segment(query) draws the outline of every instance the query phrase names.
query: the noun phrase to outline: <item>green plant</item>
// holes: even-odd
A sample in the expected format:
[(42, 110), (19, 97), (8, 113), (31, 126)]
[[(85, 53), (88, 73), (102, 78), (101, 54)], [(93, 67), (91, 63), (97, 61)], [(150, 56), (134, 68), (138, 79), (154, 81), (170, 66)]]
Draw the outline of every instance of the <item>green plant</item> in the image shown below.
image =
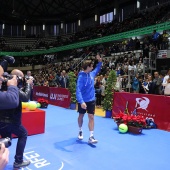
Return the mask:
[(111, 70), (108, 76), (108, 78), (106, 82), (105, 93), (105, 95), (103, 103), (103, 110), (110, 110), (110, 111), (112, 110), (113, 100), (114, 89), (115, 87), (117, 78), (116, 73), (114, 70)]
[(68, 73), (69, 81), (69, 87), (68, 88), (70, 92), (71, 96), (71, 103), (76, 103), (76, 74), (75, 76), (74, 72), (70, 72)]

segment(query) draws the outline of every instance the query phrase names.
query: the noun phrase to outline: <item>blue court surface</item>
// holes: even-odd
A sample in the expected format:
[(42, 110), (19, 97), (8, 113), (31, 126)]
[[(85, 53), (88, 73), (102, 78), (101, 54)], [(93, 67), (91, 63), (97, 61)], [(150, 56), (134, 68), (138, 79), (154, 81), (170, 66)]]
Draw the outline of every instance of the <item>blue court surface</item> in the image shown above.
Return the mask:
[[(94, 136), (100, 142), (94, 146), (87, 143), (89, 136), (87, 115), (85, 115), (83, 129), (84, 139), (81, 141), (77, 140), (78, 133), (79, 129), (77, 123), (77, 118), (78, 114), (75, 110), (71, 110), (49, 105), (46, 111), (46, 128), (45, 133), (28, 137), (27, 144), (25, 149), (24, 158), (26, 159), (30, 159), (31, 165), (21, 170), (94, 170), (170, 170), (170, 133), (165, 131), (152, 129), (153, 130), (143, 130), (142, 135), (120, 134), (117, 129), (117, 126), (112, 119), (95, 116), (95, 127)], [(10, 160), (5, 170), (9, 170), (13, 169), (13, 164), (17, 139), (13, 139), (12, 145), (10, 148)]]

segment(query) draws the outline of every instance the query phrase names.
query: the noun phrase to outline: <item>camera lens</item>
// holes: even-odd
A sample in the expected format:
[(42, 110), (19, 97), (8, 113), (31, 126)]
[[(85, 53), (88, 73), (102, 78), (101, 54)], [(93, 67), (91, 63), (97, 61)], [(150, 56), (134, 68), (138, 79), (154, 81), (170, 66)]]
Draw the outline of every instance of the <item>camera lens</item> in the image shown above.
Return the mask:
[(5, 147), (7, 148), (11, 146), (11, 139), (7, 137), (8, 138), (4, 138), (0, 139), (0, 149), (1, 147), (1, 143), (4, 143)]

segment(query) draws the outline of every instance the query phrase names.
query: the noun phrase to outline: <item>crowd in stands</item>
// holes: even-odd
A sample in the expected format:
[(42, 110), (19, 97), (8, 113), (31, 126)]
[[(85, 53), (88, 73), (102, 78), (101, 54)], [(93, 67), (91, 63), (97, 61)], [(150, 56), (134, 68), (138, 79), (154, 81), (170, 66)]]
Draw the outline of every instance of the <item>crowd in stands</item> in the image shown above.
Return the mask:
[(72, 43), (83, 41), (105, 36), (113, 34), (121, 33), (127, 31), (135, 29), (152, 25), (162, 22), (165, 22), (164, 20), (166, 17), (166, 21), (169, 19), (168, 17), (170, 5), (169, 3), (164, 4), (166, 5), (159, 5), (154, 8), (153, 8), (146, 10), (137, 12), (123, 20), (124, 21), (118, 21), (120, 20), (116, 19), (111, 22), (106, 24), (102, 24), (96, 27), (90, 28), (74, 33), (74, 34), (62, 37), (63, 36), (58, 36), (52, 41), (48, 41), (48, 39), (45, 39), (41, 36), (31, 35), (25, 37), (29, 37), (35, 38), (35, 42), (34, 46), (30, 47), (31, 46), (25, 46), (25, 49), (20, 48), (19, 49), (15, 43), (13, 47), (9, 46), (5, 39), (2, 41), (0, 41), (0, 49), (3, 51), (28, 51), (36, 49), (42, 48), (48, 49), (52, 47), (56, 47), (66, 45)]
[[(21, 66), (27, 66), (44, 65), (43, 69), (33, 71), (35, 81), (35, 85), (41, 86), (58, 87), (68, 88), (69, 82), (69, 77), (67, 76), (70, 71), (74, 71), (76, 77), (81, 69), (81, 62), (84, 56), (88, 59), (94, 60), (94, 65), (96, 64), (95, 59), (95, 55), (99, 52), (103, 57), (103, 63), (102, 68), (100, 74), (96, 77), (95, 84), (97, 102), (97, 106), (101, 106), (104, 95), (104, 91), (106, 86), (107, 78), (109, 74), (110, 70), (115, 70), (117, 74), (117, 82), (114, 90), (140, 93), (155, 94), (159, 95), (164, 94), (165, 90), (167, 96), (167, 89), (166, 82), (163, 82), (163, 80), (165, 73), (155, 71), (153, 75), (148, 69), (149, 65), (148, 60), (149, 56), (149, 52), (152, 51), (157, 55), (158, 50), (168, 48), (168, 39), (169, 35), (164, 31), (162, 35), (155, 31), (154, 30), (152, 36), (146, 36), (140, 40), (136, 37), (135, 39), (130, 38), (129, 40), (122, 40), (122, 42), (110, 43), (103, 44), (86, 47), (80, 49), (76, 49), (64, 52), (60, 54), (54, 55), (48, 55), (36, 57), (35, 56), (29, 57), (20, 57), (19, 60), (16, 57), (16, 63), (19, 62)], [(119, 53), (122, 52), (120, 55), (114, 55)], [(62, 60), (59, 60), (61, 54)], [(135, 53), (136, 49), (139, 53)]]
[[(103, 63), (101, 71), (95, 80), (96, 98), (96, 106), (101, 107), (102, 103), (105, 93), (105, 89), (107, 85), (107, 78), (111, 70), (115, 70), (117, 75), (117, 82), (115, 88), (116, 91), (122, 91), (138, 93), (162, 95), (163, 94), (170, 95), (169, 89), (170, 83), (169, 77), (170, 71), (166, 74), (164, 72), (160, 72), (154, 71), (152, 74), (151, 70), (148, 70), (149, 65), (148, 64), (149, 51), (154, 51), (156, 55), (159, 45), (161, 49), (162, 44), (158, 42), (155, 42), (154, 35), (161, 35), (153, 30), (153, 34), (151, 37), (147, 36), (143, 38), (143, 43), (136, 38), (134, 39), (124, 40), (120, 43), (114, 43), (102, 44), (83, 48), (70, 51), (64, 52), (65, 55), (69, 55), (65, 57), (64, 61), (58, 61), (58, 55), (48, 55), (36, 57), (24, 57), (16, 58), (16, 65), (19, 61), (19, 66), (32, 66), (33, 69), (32, 74), (35, 80), (34, 83), (35, 86), (40, 86), (57, 87), (68, 88), (69, 82), (68, 72), (73, 71), (76, 77), (81, 69), (81, 62), (83, 58), (75, 58), (74, 54), (77, 53), (77, 57), (81, 56), (85, 53), (86, 59), (90, 59), (94, 61), (94, 68), (96, 64), (95, 57), (98, 51), (103, 57)], [(37, 70), (33, 68), (37, 65), (43, 65), (43, 68)], [(137, 49), (138, 53), (134, 53)], [(125, 52), (118, 53), (123, 50)], [(148, 49), (146, 51), (146, 45)], [(61, 54), (63, 57), (63, 52)]]
[[(130, 16), (121, 22), (116, 19), (113, 22), (105, 24), (102, 24), (96, 28), (88, 28), (87, 30), (80, 32), (76, 33), (74, 37), (75, 38), (71, 38), (76, 41), (80, 40), (91, 39), (112, 34), (115, 34), (127, 31), (152, 25), (162, 22), (162, 18), (165, 16), (167, 16), (167, 14), (169, 11), (170, 4), (164, 4), (166, 5), (158, 6), (157, 6), (151, 10), (140, 11), (135, 13), (131, 16)], [(167, 20), (170, 18), (166, 18)]]
[[(87, 47), (60, 52), (54, 54), (37, 56), (16, 58), (16, 66), (32, 66), (33, 70), (33, 75), (35, 80), (34, 85), (39, 86), (59, 87), (68, 88), (69, 82), (68, 72), (73, 71), (76, 77), (81, 69), (81, 62), (85, 59), (90, 59), (94, 61), (94, 68), (96, 64), (95, 55), (99, 52), (103, 58), (103, 63), (100, 74), (95, 78), (96, 100), (96, 106), (101, 107), (105, 92), (104, 93), (107, 83), (107, 78), (111, 70), (115, 70), (117, 75), (117, 82), (115, 88), (116, 91), (122, 91), (138, 93), (162, 95), (170, 95), (170, 71), (164, 72), (153, 71), (149, 70), (149, 52), (153, 51), (156, 56), (159, 50), (164, 50), (169, 48), (169, 34), (165, 29), (162, 34), (154, 30), (152, 35), (146, 35), (140, 39), (136, 37), (135, 38), (125, 39), (115, 42), (111, 42)], [(90, 28), (82, 32), (77, 33), (64, 40), (58, 35), (57, 40), (48, 44), (44, 41), (39, 40), (40, 36), (35, 37), (39, 43), (36, 48), (45, 46), (45, 48), (52, 46), (56, 47), (74, 42), (86, 40), (95, 38), (99, 36), (104, 36), (134, 29), (158, 23), (166, 13), (170, 5), (159, 6), (154, 10), (136, 14), (121, 22), (115, 20), (111, 23), (103, 24), (96, 28)], [(5, 50), (6, 46), (4, 37), (0, 41), (0, 48)], [(34, 69), (34, 65), (44, 65), (43, 68), (38, 70)], [(135, 53), (136, 49), (140, 52)]]
[[(42, 65), (51, 62), (63, 62), (74, 61), (70, 64), (73, 64), (73, 67), (75, 67), (75, 64), (80, 62), (82, 59), (88, 55), (92, 55), (98, 52), (102, 54), (103, 54), (104, 57), (109, 57), (116, 54), (121, 52), (126, 53), (130, 53), (136, 50), (141, 50), (144, 58), (149, 58), (149, 52), (152, 51), (158, 54), (158, 50), (165, 50), (169, 48), (169, 39), (168, 39), (170, 36), (165, 29), (162, 34), (161, 34), (155, 30), (154, 30), (152, 34), (153, 35), (147, 35), (140, 39), (136, 37), (133, 39), (134, 38), (119, 40), (121, 41), (107, 43), (96, 45), (86, 47), (77, 49), (69, 50), (51, 54), (35, 56), (24, 57), (16, 58), (16, 66), (19, 65), (19, 66), (36, 65), (40, 64)], [(122, 59), (121, 57), (120, 60)]]
[[(117, 75), (117, 82), (115, 88), (116, 91), (124, 91), (128, 92), (148, 94), (163, 95), (170, 95), (170, 89), (169, 91), (170, 81), (170, 69), (166, 74), (162, 72), (154, 71), (154, 74), (146, 72), (145, 73), (143, 68), (147, 66), (143, 63), (143, 57), (142, 53), (137, 57), (132, 53), (122, 57), (117, 57), (103, 58), (103, 63), (101, 71), (95, 80), (96, 97), (97, 99), (96, 103), (98, 107), (100, 107), (105, 94), (104, 90), (107, 85), (107, 78), (109, 74), (110, 70), (115, 70)], [(68, 88), (69, 82), (68, 72), (72, 71), (75, 73), (76, 77), (81, 69), (81, 67), (75, 69), (72, 67), (73, 61), (67, 61), (69, 62), (57, 63), (50, 63), (45, 65), (42, 69), (34, 71), (33, 74), (35, 81), (35, 85), (40, 86), (57, 87)], [(95, 55), (89, 58), (94, 60), (94, 68), (96, 64)]]
[[(170, 70), (167, 74), (163, 72), (154, 71), (154, 74), (153, 74), (147, 70), (148, 66), (148, 56), (149, 51), (154, 49), (156, 54), (157, 48), (157, 43), (153, 42), (156, 41), (153, 39), (151, 44), (147, 44), (149, 49), (147, 54), (145, 50), (144, 50), (137, 54), (132, 51), (126, 52), (118, 56), (111, 56), (112, 51), (114, 54), (114, 48), (115, 44), (107, 48), (109, 52), (110, 57), (106, 57), (103, 54), (103, 63), (100, 74), (96, 77), (95, 81), (96, 97), (97, 100), (96, 103), (99, 108), (102, 104), (102, 101), (104, 97), (104, 91), (107, 84), (107, 78), (109, 74), (110, 70), (115, 70), (117, 75), (117, 82), (115, 88), (116, 91), (122, 91), (138, 93), (162, 95), (163, 94), (170, 95), (168, 82), (170, 83), (168, 75), (170, 75)], [(35, 85), (41, 86), (58, 87), (68, 88), (69, 83), (69, 79), (68, 74), (70, 71), (74, 71), (76, 77), (81, 69), (81, 64), (77, 65), (76, 63), (82, 62), (82, 58), (76, 60), (72, 60), (71, 61), (69, 57), (66, 61), (62, 62), (56, 62), (56, 64), (54, 60), (48, 60), (47, 64), (43, 68), (39, 70), (35, 70), (33, 73), (35, 80)], [(99, 45), (101, 46), (89, 47), (77, 51), (84, 51), (91, 54), (86, 58), (89, 59), (94, 60), (94, 68), (96, 64), (95, 57), (96, 51), (106, 54), (106, 50), (103, 45)], [(135, 50), (139, 46), (134, 43), (130, 48)], [(125, 49), (123, 50), (127, 50), (127, 46), (123, 45)]]

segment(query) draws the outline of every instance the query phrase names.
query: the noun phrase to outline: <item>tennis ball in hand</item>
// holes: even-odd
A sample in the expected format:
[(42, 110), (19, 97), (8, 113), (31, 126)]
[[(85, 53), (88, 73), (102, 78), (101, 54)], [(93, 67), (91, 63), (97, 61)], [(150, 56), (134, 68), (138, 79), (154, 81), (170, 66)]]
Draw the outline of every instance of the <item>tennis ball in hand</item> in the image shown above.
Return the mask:
[(119, 132), (122, 133), (126, 133), (128, 130), (128, 126), (125, 124), (120, 124), (119, 127)]
[(31, 100), (28, 104), (28, 108), (30, 111), (34, 111), (37, 107), (37, 106), (36, 102), (32, 101)]

